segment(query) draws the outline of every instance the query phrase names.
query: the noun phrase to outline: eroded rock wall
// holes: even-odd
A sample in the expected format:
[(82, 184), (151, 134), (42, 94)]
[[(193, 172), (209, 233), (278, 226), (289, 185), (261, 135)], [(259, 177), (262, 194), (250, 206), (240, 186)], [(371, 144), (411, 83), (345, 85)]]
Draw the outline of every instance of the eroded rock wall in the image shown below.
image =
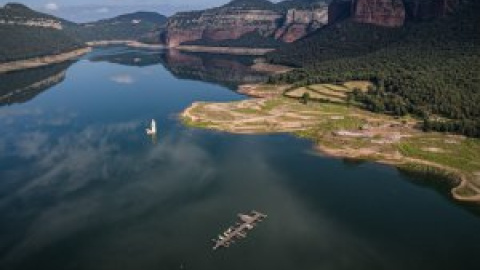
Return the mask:
[(354, 21), (362, 23), (368, 23), (382, 26), (391, 27), (398, 27), (403, 26), (406, 17), (405, 8), (404, 4), (402, 0), (356, 0), (354, 4), (354, 9), (352, 15)]

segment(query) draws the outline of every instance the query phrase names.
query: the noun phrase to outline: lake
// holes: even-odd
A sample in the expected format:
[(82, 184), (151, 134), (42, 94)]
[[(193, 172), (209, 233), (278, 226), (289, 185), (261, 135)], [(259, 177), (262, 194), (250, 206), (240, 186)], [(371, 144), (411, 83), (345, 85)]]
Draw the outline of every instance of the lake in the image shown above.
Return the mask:
[[(161, 51), (144, 51), (118, 47), (95, 50), (78, 61), (0, 76), (0, 269), (143, 269), (304, 269), (478, 269), (478, 254), (480, 250), (480, 210), (476, 207), (457, 203), (452, 200), (445, 184), (425, 177), (401, 172), (392, 167), (372, 163), (329, 158), (313, 151), (313, 143), (287, 134), (254, 136), (230, 134), (184, 127), (177, 115), (194, 101), (229, 101), (246, 99), (234, 91), (236, 84), (262, 81), (266, 76), (249, 69), (251, 58)], [(213, 252), (211, 239), (236, 222), (238, 213), (247, 213), (253, 209), (266, 213), (268, 218), (241, 240), (226, 249)], [(144, 133), (152, 118), (157, 120), (158, 135), (153, 139)]]

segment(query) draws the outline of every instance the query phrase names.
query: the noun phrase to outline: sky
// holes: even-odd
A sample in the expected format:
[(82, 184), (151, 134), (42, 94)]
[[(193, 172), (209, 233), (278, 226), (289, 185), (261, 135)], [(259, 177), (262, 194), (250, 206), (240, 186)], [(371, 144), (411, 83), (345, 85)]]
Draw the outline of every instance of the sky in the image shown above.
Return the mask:
[[(201, 9), (218, 6), (228, 2), (231, 0), (5, 0), (0, 0), (0, 5), (2, 6), (7, 3), (12, 2), (16, 2), (24, 4), (36, 10), (54, 15), (66, 19), (77, 22), (85, 22), (105, 18), (107, 18), (126, 13), (138, 11), (154, 11), (168, 16), (180, 11), (196, 10)], [(273, 2), (279, 2), (277, 0)]]

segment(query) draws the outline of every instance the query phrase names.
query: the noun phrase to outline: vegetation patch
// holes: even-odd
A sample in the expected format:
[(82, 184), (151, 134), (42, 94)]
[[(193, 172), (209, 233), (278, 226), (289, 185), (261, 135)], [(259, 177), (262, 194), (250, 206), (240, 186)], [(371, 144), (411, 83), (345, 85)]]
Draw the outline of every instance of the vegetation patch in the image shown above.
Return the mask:
[(472, 137), (480, 137), (480, 72), (480, 15), (480, 1), (463, 1), (454, 13), (439, 19), (418, 23), (410, 23), (400, 28), (389, 28), (357, 23), (349, 20), (321, 29), (311, 36), (289, 45), (267, 55), (267, 59), (270, 63), (288, 65), (299, 67), (293, 71), (271, 77), (270, 83), (284, 83), (302, 87), (314, 84), (333, 83), (337, 84), (348, 81), (371, 81), (375, 86), (357, 85), (358, 90), (355, 94), (355, 99), (373, 112), (402, 116), (410, 114), (425, 119), (421, 124), (426, 131), (452, 132)]
[[(408, 167), (420, 171), (440, 173), (451, 178), (460, 179), (467, 182), (454, 189), (454, 195), (462, 199), (461, 194), (457, 193), (457, 189), (464, 194), (469, 193), (480, 194), (480, 180), (476, 173), (480, 172), (480, 140), (456, 135), (446, 135), (438, 133), (424, 132), (418, 128), (422, 121), (411, 117), (398, 117), (373, 113), (354, 105), (317, 102), (313, 101), (305, 103), (300, 100), (284, 97), (279, 92), (279, 96), (224, 103), (195, 103), (182, 114), (184, 121), (187, 125), (236, 133), (254, 134), (269, 133), (282, 133), (289, 132), (301, 137), (312, 139), (318, 146), (320, 150), (328, 154), (341, 157), (374, 160)], [(301, 88), (306, 89), (313, 88), (322, 89), (325, 85), (314, 85)], [(345, 91), (342, 85), (334, 90), (327, 87), (325, 91)]]

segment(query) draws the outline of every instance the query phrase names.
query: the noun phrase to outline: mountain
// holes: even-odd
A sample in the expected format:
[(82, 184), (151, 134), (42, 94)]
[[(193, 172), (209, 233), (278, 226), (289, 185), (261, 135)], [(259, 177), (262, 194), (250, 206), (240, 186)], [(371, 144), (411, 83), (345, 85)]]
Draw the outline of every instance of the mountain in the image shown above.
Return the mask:
[(127, 14), (108, 19), (101, 20), (94, 22), (73, 25), (70, 30), (76, 37), (85, 42), (103, 40), (138, 40), (149, 36), (150, 33), (164, 26), (168, 18), (155, 12), (137, 12), (135, 13)]
[[(249, 38), (242, 43), (237, 42), (237, 45), (248, 47), (254, 46), (258, 43), (264, 43), (263, 39), (273, 39), (285, 42), (290, 42), (297, 40), (322, 27), (327, 23), (328, 6), (322, 1), (311, 1), (307, 2), (298, 0), (283, 2), (276, 4), (266, 0), (234, 0), (220, 7), (204, 10), (178, 13), (168, 19), (166, 29), (162, 36), (163, 42), (170, 47), (175, 47), (181, 44), (216, 45), (220, 41), (240, 39), (244, 35), (249, 34)], [(257, 37), (252, 40), (252, 36)]]
[(374, 1), (368, 0), (333, 0), (329, 7), (329, 22), (333, 23), (346, 18), (351, 18), (357, 22), (374, 24), (389, 27), (398, 27), (403, 26), (406, 21), (416, 21), (429, 20), (445, 16), (454, 11), (462, 0), (378, 0)]
[(246, 10), (273, 10), (277, 7), (273, 3), (267, 0), (232, 0), (232, 1), (222, 6), (222, 8), (232, 8)]
[(277, 2), (277, 6), (283, 9), (306, 9), (318, 7), (323, 6), (330, 3), (333, 0), (286, 0), (278, 3)]
[(64, 30), (65, 26), (69, 24), (65, 21), (50, 15), (45, 14), (34, 11), (23, 5), (19, 4), (8, 4), (0, 9), (0, 35), (3, 39), (0, 39), (0, 63), (29, 58), (60, 53), (74, 50), (84, 46), (83, 43), (69, 35)]
[(78, 24), (46, 14), (35, 11), (22, 4), (10, 3), (0, 9), (0, 37), (9, 37), (0, 39), (0, 63), (8, 62), (49, 55), (54, 55), (85, 47), (85, 42), (100, 40), (141, 40), (147, 42), (159, 42), (157, 32), (162, 31), (167, 20), (165, 16), (152, 12), (138, 12), (90, 23)]
[[(342, 82), (352, 80), (368, 80), (374, 83), (375, 87), (365, 94), (359, 94), (356, 98), (371, 110), (399, 115), (410, 114), (425, 118), (426, 128), (441, 131), (457, 132), (470, 136), (480, 137), (480, 72), (480, 16), (480, 2), (463, 0), (460, 5), (441, 5), (445, 9), (424, 10), (415, 17), (407, 17), (407, 23), (402, 27), (387, 27), (372, 23), (359, 23), (353, 12), (348, 19), (330, 25), (304, 39), (283, 47), (267, 56), (268, 61), (273, 63), (294, 65), (300, 68), (292, 72), (272, 78), (271, 82), (287, 82), (301, 85), (323, 82)], [(446, 4), (450, 1), (441, 0)]]

